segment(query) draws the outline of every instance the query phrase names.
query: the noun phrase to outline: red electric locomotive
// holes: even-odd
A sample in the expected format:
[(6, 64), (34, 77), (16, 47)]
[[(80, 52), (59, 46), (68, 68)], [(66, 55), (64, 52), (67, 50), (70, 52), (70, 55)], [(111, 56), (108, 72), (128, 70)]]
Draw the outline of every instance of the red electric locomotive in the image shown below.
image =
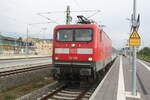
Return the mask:
[(110, 62), (111, 61), (112, 49), (112, 44), (110, 39), (100, 26), (96, 24), (92, 24), (88, 23), (84, 24), (80, 23), (82, 24), (68, 25), (60, 25), (56, 26), (54, 30), (53, 41), (53, 53), (52, 57), (53, 61), (53, 71), (54, 77), (58, 79), (59, 80), (65, 80), (77, 78), (86, 77), (90, 79), (95, 79), (97, 75), (97, 72), (105, 68), (106, 64)]

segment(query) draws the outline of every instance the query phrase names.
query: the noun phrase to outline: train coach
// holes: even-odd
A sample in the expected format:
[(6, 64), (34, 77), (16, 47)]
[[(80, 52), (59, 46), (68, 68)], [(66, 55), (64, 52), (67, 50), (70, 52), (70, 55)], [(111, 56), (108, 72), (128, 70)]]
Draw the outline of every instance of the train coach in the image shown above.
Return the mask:
[(85, 77), (88, 79), (96, 79), (98, 71), (103, 70), (107, 64), (111, 61), (112, 49), (112, 44), (111, 40), (108, 36), (99, 25), (95, 24), (88, 23), (84, 24), (64, 25), (59, 25), (55, 27), (53, 37), (53, 53), (52, 57), (53, 63), (53, 77), (59, 80), (80, 79), (81, 77)]

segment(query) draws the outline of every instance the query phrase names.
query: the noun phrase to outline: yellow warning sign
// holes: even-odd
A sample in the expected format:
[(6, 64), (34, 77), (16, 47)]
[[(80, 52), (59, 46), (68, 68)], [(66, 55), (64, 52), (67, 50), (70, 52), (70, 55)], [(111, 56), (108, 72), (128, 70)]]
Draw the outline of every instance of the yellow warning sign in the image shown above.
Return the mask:
[(131, 35), (130, 36), (129, 41), (129, 45), (132, 46), (139, 46), (141, 42), (141, 39), (138, 33), (136, 32), (138, 31), (133, 31)]

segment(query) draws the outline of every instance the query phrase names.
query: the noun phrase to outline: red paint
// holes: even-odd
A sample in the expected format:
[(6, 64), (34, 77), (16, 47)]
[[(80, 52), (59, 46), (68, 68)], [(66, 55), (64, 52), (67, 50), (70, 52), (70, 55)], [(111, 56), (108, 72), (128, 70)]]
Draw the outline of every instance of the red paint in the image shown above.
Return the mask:
[[(112, 45), (111, 41), (107, 35), (103, 32), (101, 31), (102, 29), (98, 26), (94, 24), (81, 24), (77, 25), (60, 25), (56, 26), (54, 30), (53, 43), (53, 59), (54, 61), (54, 57), (58, 57), (60, 61), (88, 61), (88, 58), (91, 57), (93, 58), (93, 61), (98, 61), (103, 60), (107, 58), (111, 57), (112, 49)], [(93, 29), (93, 40), (89, 42), (57, 42), (56, 39), (56, 30), (61, 29), (68, 29), (70, 28), (89, 28)], [(92, 48), (93, 50), (93, 54), (77, 54), (77, 48)], [(69, 50), (69, 54), (55, 54), (55, 48), (67, 48), (71, 49)], [(75, 47), (72, 47), (72, 44), (75, 44)]]
[(77, 54), (77, 48), (72, 48), (70, 49), (69, 50), (69, 54)]

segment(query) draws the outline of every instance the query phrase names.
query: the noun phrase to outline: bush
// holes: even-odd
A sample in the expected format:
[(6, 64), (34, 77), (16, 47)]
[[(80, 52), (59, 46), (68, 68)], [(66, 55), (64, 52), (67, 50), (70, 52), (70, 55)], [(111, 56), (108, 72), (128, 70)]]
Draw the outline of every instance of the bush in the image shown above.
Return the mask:
[(4, 100), (15, 100), (16, 96), (15, 94), (4, 94)]

